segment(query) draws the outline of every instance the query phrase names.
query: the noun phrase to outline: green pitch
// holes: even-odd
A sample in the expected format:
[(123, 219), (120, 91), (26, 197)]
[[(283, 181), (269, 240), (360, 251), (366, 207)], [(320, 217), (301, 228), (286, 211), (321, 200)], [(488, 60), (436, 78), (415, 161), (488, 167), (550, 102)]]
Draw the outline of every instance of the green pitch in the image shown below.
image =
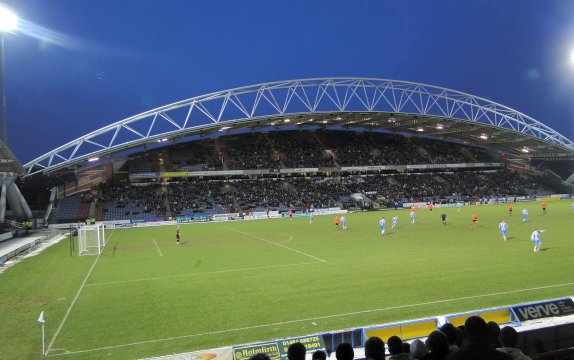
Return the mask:
[[(514, 204), (514, 215), (508, 216), (506, 205), (488, 206), (464, 206), (458, 214), (456, 208), (417, 209), (416, 225), (410, 224), (407, 210), (347, 214), (348, 231), (336, 230), (331, 216), (316, 216), (313, 225), (305, 218), (181, 225), (181, 244), (175, 242), (175, 226), (108, 230), (109, 242), (101, 256), (69, 256), (69, 242), (65, 240), (0, 274), (0, 331), (2, 359), (40, 358), (40, 330), (36, 320), (42, 309), (46, 315), (46, 346), (50, 345), (49, 357), (68, 359), (121, 359), (155, 356), (411, 319), (574, 295), (574, 215), (569, 201), (549, 202), (548, 214), (543, 216), (539, 202)], [(544, 229), (542, 251), (534, 254), (530, 236), (535, 227)], [(504, 243), (497, 224), (503, 219), (509, 223), (509, 241)], [(378, 221), (383, 215), (387, 221), (387, 235), (381, 236)], [(478, 226), (471, 228), (471, 215), (476, 210), (480, 216)], [(528, 208), (530, 213), (527, 223), (522, 223), (520, 210)], [(399, 215), (399, 226), (391, 231), (391, 217)], [(446, 227), (439, 218), (443, 210), (448, 215)]]

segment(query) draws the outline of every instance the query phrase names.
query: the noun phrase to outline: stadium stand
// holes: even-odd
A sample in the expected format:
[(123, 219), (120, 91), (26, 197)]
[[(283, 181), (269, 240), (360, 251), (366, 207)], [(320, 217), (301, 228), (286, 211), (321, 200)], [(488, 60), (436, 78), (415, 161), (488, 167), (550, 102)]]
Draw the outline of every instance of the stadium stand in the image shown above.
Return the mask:
[[(396, 203), (426, 201), (445, 203), (462, 200), (478, 202), (488, 198), (523, 196), (568, 190), (564, 185), (547, 177), (520, 172), (512, 172), (488, 165), (495, 160), (492, 155), (480, 148), (434, 140), (368, 132), (326, 131), (285, 131), (272, 133), (251, 133), (196, 141), (165, 147), (134, 156), (127, 161), (113, 180), (98, 187), (99, 195), (91, 215), (89, 203), (80, 203), (81, 197), (73, 196), (62, 199), (50, 216), (50, 222), (63, 222), (91, 216), (102, 220), (148, 219), (182, 215), (187, 216), (198, 215), (207, 216), (219, 213), (303, 209), (311, 207), (340, 207), (351, 209), (368, 204), (389, 207)], [(163, 179), (166, 188), (145, 178), (128, 178), (127, 174), (167, 171), (182, 171), (261, 170), (268, 169), (267, 175), (221, 176)], [(357, 167), (387, 165), (420, 165), (429, 164), (429, 169), (356, 171), (341, 171), (342, 166)], [(287, 173), (278, 170), (315, 168), (324, 169), (310, 176), (301, 172)], [(363, 203), (359, 204), (350, 194), (362, 194)], [(462, 168), (445, 167), (445, 164), (464, 164)], [(479, 162), (479, 167), (464, 167)]]
[(52, 210), (50, 220), (55, 223), (77, 222), (79, 218), (79, 212), (82, 196), (80, 193), (78, 193), (63, 198), (58, 200), (56, 206)]

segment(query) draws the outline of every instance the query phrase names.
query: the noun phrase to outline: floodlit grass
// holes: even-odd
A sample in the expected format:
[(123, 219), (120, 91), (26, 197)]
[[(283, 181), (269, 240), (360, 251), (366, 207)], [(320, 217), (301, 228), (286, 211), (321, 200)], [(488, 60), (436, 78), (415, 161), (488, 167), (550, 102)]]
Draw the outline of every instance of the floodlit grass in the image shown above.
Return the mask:
[[(313, 225), (305, 218), (181, 225), (182, 243), (175, 245), (175, 226), (109, 230), (106, 234), (111, 237), (101, 257), (69, 255), (69, 242), (65, 240), (35, 257), (26, 260), (0, 275), (0, 331), (2, 359), (40, 358), (40, 329), (35, 320), (43, 309), (46, 313), (46, 343), (53, 341), (49, 355), (57, 358), (120, 359), (155, 356), (390, 322), (572, 295), (574, 291), (573, 255), (574, 251), (574, 215), (567, 201), (550, 202), (548, 215), (541, 215), (540, 203), (515, 204), (513, 217), (509, 217), (505, 206), (465, 206), (458, 214), (455, 208), (417, 210), (417, 224), (411, 225), (406, 210), (348, 214), (348, 231), (335, 230), (331, 216), (317, 216)], [(543, 251), (534, 254), (530, 236), (535, 227), (547, 229), (542, 235)], [(509, 241), (504, 242), (496, 226), (504, 218), (509, 224)], [(387, 236), (380, 236), (378, 221), (384, 215), (387, 220)], [(523, 207), (530, 210), (529, 221), (523, 224), (519, 213)], [(399, 228), (390, 231), (390, 219), (396, 213), (399, 217)], [(471, 213), (479, 212), (479, 226), (470, 228)], [(448, 224), (444, 227), (439, 216), (443, 210), (448, 216)]]

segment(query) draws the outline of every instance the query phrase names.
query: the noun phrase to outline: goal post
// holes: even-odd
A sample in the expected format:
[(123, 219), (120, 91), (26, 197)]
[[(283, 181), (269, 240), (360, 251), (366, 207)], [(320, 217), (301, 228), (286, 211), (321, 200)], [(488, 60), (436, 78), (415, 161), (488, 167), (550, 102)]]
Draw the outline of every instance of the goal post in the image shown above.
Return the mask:
[(106, 243), (105, 234), (105, 228), (103, 224), (99, 224), (95, 225), (85, 225), (80, 227), (78, 231), (78, 241), (79, 255), (97, 255), (101, 254)]

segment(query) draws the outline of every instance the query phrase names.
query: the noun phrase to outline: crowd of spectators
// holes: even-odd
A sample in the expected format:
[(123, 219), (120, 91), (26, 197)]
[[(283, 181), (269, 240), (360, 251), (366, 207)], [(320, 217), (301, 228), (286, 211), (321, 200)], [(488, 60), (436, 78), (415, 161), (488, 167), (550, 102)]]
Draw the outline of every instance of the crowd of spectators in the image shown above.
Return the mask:
[(384, 205), (399, 202), (440, 202), (530, 195), (541, 190), (538, 185), (544, 182), (527, 175), (497, 170), (469, 171), (454, 171), (435, 167), (408, 173), (395, 172), (356, 174), (337, 173), (337, 167), (350, 166), (459, 163), (491, 160), (486, 152), (469, 146), (421, 138), (370, 132), (320, 131), (291, 131), (264, 133), (252, 133), (195, 141), (164, 148), (129, 159), (127, 168), (134, 172), (145, 171), (190, 171), (251, 169), (322, 168), (322, 175), (307, 177), (283, 174), (272, 179), (175, 178), (166, 185), (132, 185), (129, 181), (110, 183), (101, 187), (100, 199), (116, 208), (126, 208), (126, 216), (135, 213), (152, 213), (158, 216), (188, 215), (194, 213), (243, 212), (270, 210), (305, 209), (311, 207), (336, 207), (353, 208), (366, 205), (351, 199), (351, 194), (360, 193), (364, 196), (352, 198), (371, 200)]
[(204, 212), (214, 208), (214, 204), (215, 200), (211, 197), (212, 193), (212, 187), (214, 192), (219, 193), (217, 186), (213, 182), (204, 181), (182, 180), (184, 181), (171, 183), (168, 186), (168, 194), (169, 202), (172, 214), (177, 215), (185, 215), (189, 212)]
[(233, 137), (227, 137), (221, 144), (222, 151), (225, 155), (224, 163), (227, 169), (233, 170), (254, 169), (277, 169), (281, 168), (281, 156), (277, 153), (273, 151), (270, 143), (265, 134), (257, 133), (251, 133)]
[(157, 184), (145, 185), (146, 186), (134, 185), (124, 181), (120, 183), (111, 183), (103, 184), (100, 188), (100, 200), (104, 202), (108, 202), (112, 204), (117, 208), (126, 208), (128, 212), (133, 212), (125, 215), (137, 215), (140, 211), (143, 213), (152, 213), (157, 216), (166, 216), (167, 210), (164, 204), (164, 199), (166, 195), (161, 189), (161, 185)]
[(466, 172), (444, 173), (430, 173), (386, 176), (380, 175), (373, 175), (361, 177), (350, 177), (344, 180), (344, 184), (351, 192), (368, 194), (387, 199), (392, 199), (407, 202), (426, 201), (439, 202), (450, 199), (468, 199), (491, 198), (509, 196), (525, 196), (535, 190), (535, 185), (527, 176), (505, 171), (496, 171), (494, 172)]
[[(386, 349), (384, 340), (374, 336), (367, 339), (364, 344), (364, 359), (369, 360), (443, 360), (527, 360), (545, 358), (546, 349), (538, 349), (528, 356), (519, 348), (519, 337), (517, 331), (511, 326), (506, 326), (501, 329), (497, 323), (492, 321), (488, 323), (479, 316), (470, 316), (462, 326), (456, 327), (450, 323), (447, 323), (431, 333), (425, 338), (406, 341), (397, 336), (392, 336), (387, 339)], [(334, 352), (336, 360), (352, 360), (356, 358), (355, 350), (350, 343), (343, 342), (338, 344)], [(287, 360), (305, 360), (307, 351), (305, 345), (300, 342), (294, 342), (287, 349)], [(311, 356), (312, 360), (326, 360), (327, 354), (322, 350), (317, 350)], [(270, 356), (265, 353), (259, 353), (250, 357), (249, 360), (270, 360)], [(571, 359), (570, 353), (563, 359)]]
[[(161, 152), (167, 171), (243, 170), (258, 169), (302, 168), (328, 168), (343, 166), (415, 165), (426, 164), (447, 164), (471, 162), (484, 162), (493, 160), (487, 152), (469, 146), (436, 140), (372, 132), (334, 131), (285, 131), (268, 133), (250, 133), (189, 142), (172, 147), (160, 149), (156, 155)], [(133, 158), (128, 162), (131, 173), (157, 171), (159, 156), (142, 156)]]
[(532, 182), (522, 175), (505, 171), (476, 173), (475, 172), (377, 175), (341, 178), (325, 177), (295, 177), (228, 181), (224, 180), (181, 179), (176, 182), (168, 183), (166, 195), (157, 184), (136, 186), (127, 184), (103, 186), (103, 199), (115, 199), (117, 207), (123, 207), (128, 202), (133, 202), (138, 206), (142, 206), (145, 213), (154, 210), (158, 213), (166, 213), (163, 197), (167, 197), (172, 215), (188, 215), (192, 213), (213, 213), (220, 209), (224, 212), (246, 212), (272, 210), (285, 211), (289, 209), (307, 209), (311, 207), (347, 207), (346, 202), (351, 193), (361, 193), (372, 200), (386, 200), (402, 202), (447, 202), (453, 200), (463, 200), (527, 195)]
[(167, 153), (166, 163), (171, 167), (173, 171), (206, 171), (223, 170), (223, 158), (216, 150), (215, 144), (213, 140), (203, 140), (177, 146), (171, 149)]
[[(181, 178), (163, 185), (155, 183), (145, 184), (132, 184), (128, 181), (106, 183), (100, 186), (98, 200), (106, 205), (104, 212), (115, 209), (122, 209), (121, 215), (127, 216), (145, 214), (158, 217), (200, 214), (209, 215), (217, 213), (266, 211), (270, 210), (283, 211), (300, 209), (338, 207), (352, 209), (364, 207), (376, 202), (381, 206), (389, 207), (397, 203), (414, 202), (446, 203), (456, 201), (480, 201), (488, 199), (530, 195), (537, 191), (535, 181), (528, 176), (507, 171), (467, 172), (436, 172), (432, 173), (352, 175), (344, 177), (315, 176), (311, 177), (278, 177), (274, 178), (225, 180), (221, 179)], [(88, 202), (97, 191), (78, 199)], [(106, 219), (117, 215), (119, 211), (113, 211), (106, 215)], [(355, 194), (363, 194), (359, 198)]]
[(303, 168), (326, 167), (335, 167), (332, 155), (328, 154), (323, 146), (313, 132), (303, 131), (290, 131), (285, 133), (269, 133), (268, 135), (273, 144), (274, 148), (281, 154), (281, 160), (286, 168)]

